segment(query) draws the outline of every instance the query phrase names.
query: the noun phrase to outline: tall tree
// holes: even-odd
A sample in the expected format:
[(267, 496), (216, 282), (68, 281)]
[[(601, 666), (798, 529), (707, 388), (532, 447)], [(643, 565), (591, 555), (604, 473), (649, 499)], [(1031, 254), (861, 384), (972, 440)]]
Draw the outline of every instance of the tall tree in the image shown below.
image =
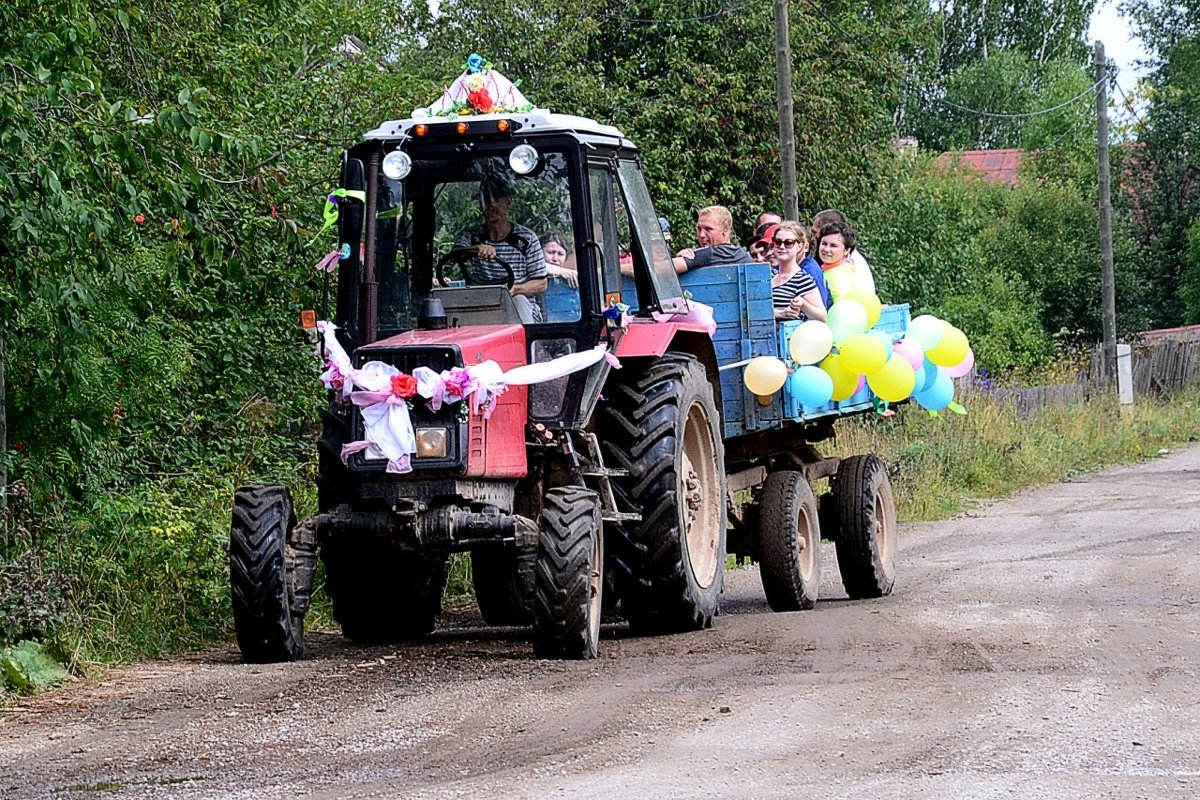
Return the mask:
[(1137, 143), (1129, 148), (1126, 202), (1130, 202), (1143, 249), (1142, 278), (1148, 290), (1147, 305), (1160, 325), (1200, 322), (1200, 1), (1164, 3), (1153, 0), (1130, 0), (1121, 6), (1149, 53), (1150, 72), (1141, 89), (1147, 100), (1137, 132)]
[(936, 150), (1024, 146), (1024, 119), (1019, 115), (1053, 106), (1055, 100), (1062, 101), (1055, 90), (1063, 68), (1081, 68), (1087, 61), (1089, 51), (1086, 35), (1096, 0), (1010, 0), (1003, 2), (996, 0), (949, 0), (932, 4), (929, 20), (936, 55), (924, 61), (921, 82), (913, 86), (905, 104), (901, 129), (917, 137), (925, 148)]

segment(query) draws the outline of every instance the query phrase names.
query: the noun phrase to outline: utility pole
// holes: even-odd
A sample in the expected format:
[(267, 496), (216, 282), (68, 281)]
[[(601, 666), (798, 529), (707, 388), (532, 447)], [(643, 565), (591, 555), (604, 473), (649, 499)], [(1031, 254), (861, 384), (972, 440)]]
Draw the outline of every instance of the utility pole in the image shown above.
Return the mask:
[(1112, 240), (1110, 177), (1107, 114), (1108, 103), (1107, 72), (1104, 44), (1096, 39), (1094, 58), (1094, 78), (1096, 87), (1098, 178), (1099, 188), (1099, 218), (1101, 253), (1102, 301), (1102, 327), (1105, 375), (1112, 376), (1116, 373), (1115, 288)]
[(788, 0), (775, 0), (775, 19), (777, 74), (777, 99), (779, 122), (779, 151), (782, 167), (783, 201), (783, 215), (785, 219), (794, 220), (798, 218), (798, 197), (796, 184), (794, 114), (789, 24), (788, 19)]

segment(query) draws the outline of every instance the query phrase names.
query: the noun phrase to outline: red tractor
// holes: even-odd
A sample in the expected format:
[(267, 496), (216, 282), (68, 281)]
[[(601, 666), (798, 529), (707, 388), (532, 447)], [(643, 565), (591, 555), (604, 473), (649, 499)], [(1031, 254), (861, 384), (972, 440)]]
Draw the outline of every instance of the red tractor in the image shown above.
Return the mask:
[[(769, 280), (745, 280), (747, 266), (701, 269), (711, 293), (733, 290), (734, 304), (711, 298), (724, 334), (690, 309), (644, 180), (637, 149), (620, 131), (591, 120), (530, 109), (411, 118), (385, 123), (343, 154), (337, 203), (339, 246), (335, 313), (324, 335), (331, 390), (319, 444), (318, 513), (297, 526), (287, 488), (261, 485), (237, 491), (231, 539), (232, 596), (238, 642), (247, 661), (299, 659), (316, 558), (322, 559), (335, 617), (347, 639), (382, 644), (423, 636), (435, 627), (451, 552), (470, 551), (475, 592), (484, 621), (494, 625), (532, 625), (535, 653), (546, 658), (594, 658), (603, 610), (616, 605), (636, 632), (706, 629), (717, 612), (728, 550), (761, 559), (773, 607), (808, 608), (815, 599), (821, 531), (809, 481), (826, 476), (842, 481), (838, 461), (817, 457), (810, 443), (829, 435), (836, 412), (808, 421), (786, 418), (782, 398), (755, 398), (718, 362), (779, 351), (779, 337), (770, 313)], [(856, 531), (846, 551), (858, 597), (890, 592), (894, 513), (882, 463), (869, 456), (846, 465), (844, 530)], [(567, 258), (545, 269), (556, 236)], [(726, 480), (727, 466), (744, 498), (737, 501)], [(831, 533), (838, 507), (821, 515)]]

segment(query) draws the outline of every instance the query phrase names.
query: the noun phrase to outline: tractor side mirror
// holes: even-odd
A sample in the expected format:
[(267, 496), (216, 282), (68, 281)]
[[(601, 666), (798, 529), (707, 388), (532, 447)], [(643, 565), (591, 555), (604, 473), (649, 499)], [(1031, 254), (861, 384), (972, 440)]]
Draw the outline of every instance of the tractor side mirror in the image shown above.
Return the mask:
[[(352, 244), (352, 251), (356, 253), (361, 236), (364, 212), (362, 205), (358, 203), (343, 203), (340, 212), (340, 237), (342, 242), (346, 242)], [(366, 191), (365, 167), (361, 159), (346, 157), (343, 161), (339, 185), (346, 190), (361, 191)]]

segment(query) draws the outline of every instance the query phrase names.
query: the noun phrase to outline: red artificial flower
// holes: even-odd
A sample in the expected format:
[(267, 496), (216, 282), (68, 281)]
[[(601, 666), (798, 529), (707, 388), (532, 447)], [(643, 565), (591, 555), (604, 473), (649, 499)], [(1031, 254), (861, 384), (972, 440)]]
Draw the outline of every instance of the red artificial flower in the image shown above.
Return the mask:
[(481, 113), (487, 113), (491, 111), (493, 106), (493, 102), (486, 88), (481, 88), (468, 94), (468, 101), (471, 106)]
[(401, 398), (406, 399), (413, 397), (417, 391), (417, 380), (411, 375), (401, 373), (391, 378), (392, 390), (394, 394)]
[(137, 225), (142, 225), (145, 221), (145, 215), (140, 213), (136, 215), (134, 220)]

